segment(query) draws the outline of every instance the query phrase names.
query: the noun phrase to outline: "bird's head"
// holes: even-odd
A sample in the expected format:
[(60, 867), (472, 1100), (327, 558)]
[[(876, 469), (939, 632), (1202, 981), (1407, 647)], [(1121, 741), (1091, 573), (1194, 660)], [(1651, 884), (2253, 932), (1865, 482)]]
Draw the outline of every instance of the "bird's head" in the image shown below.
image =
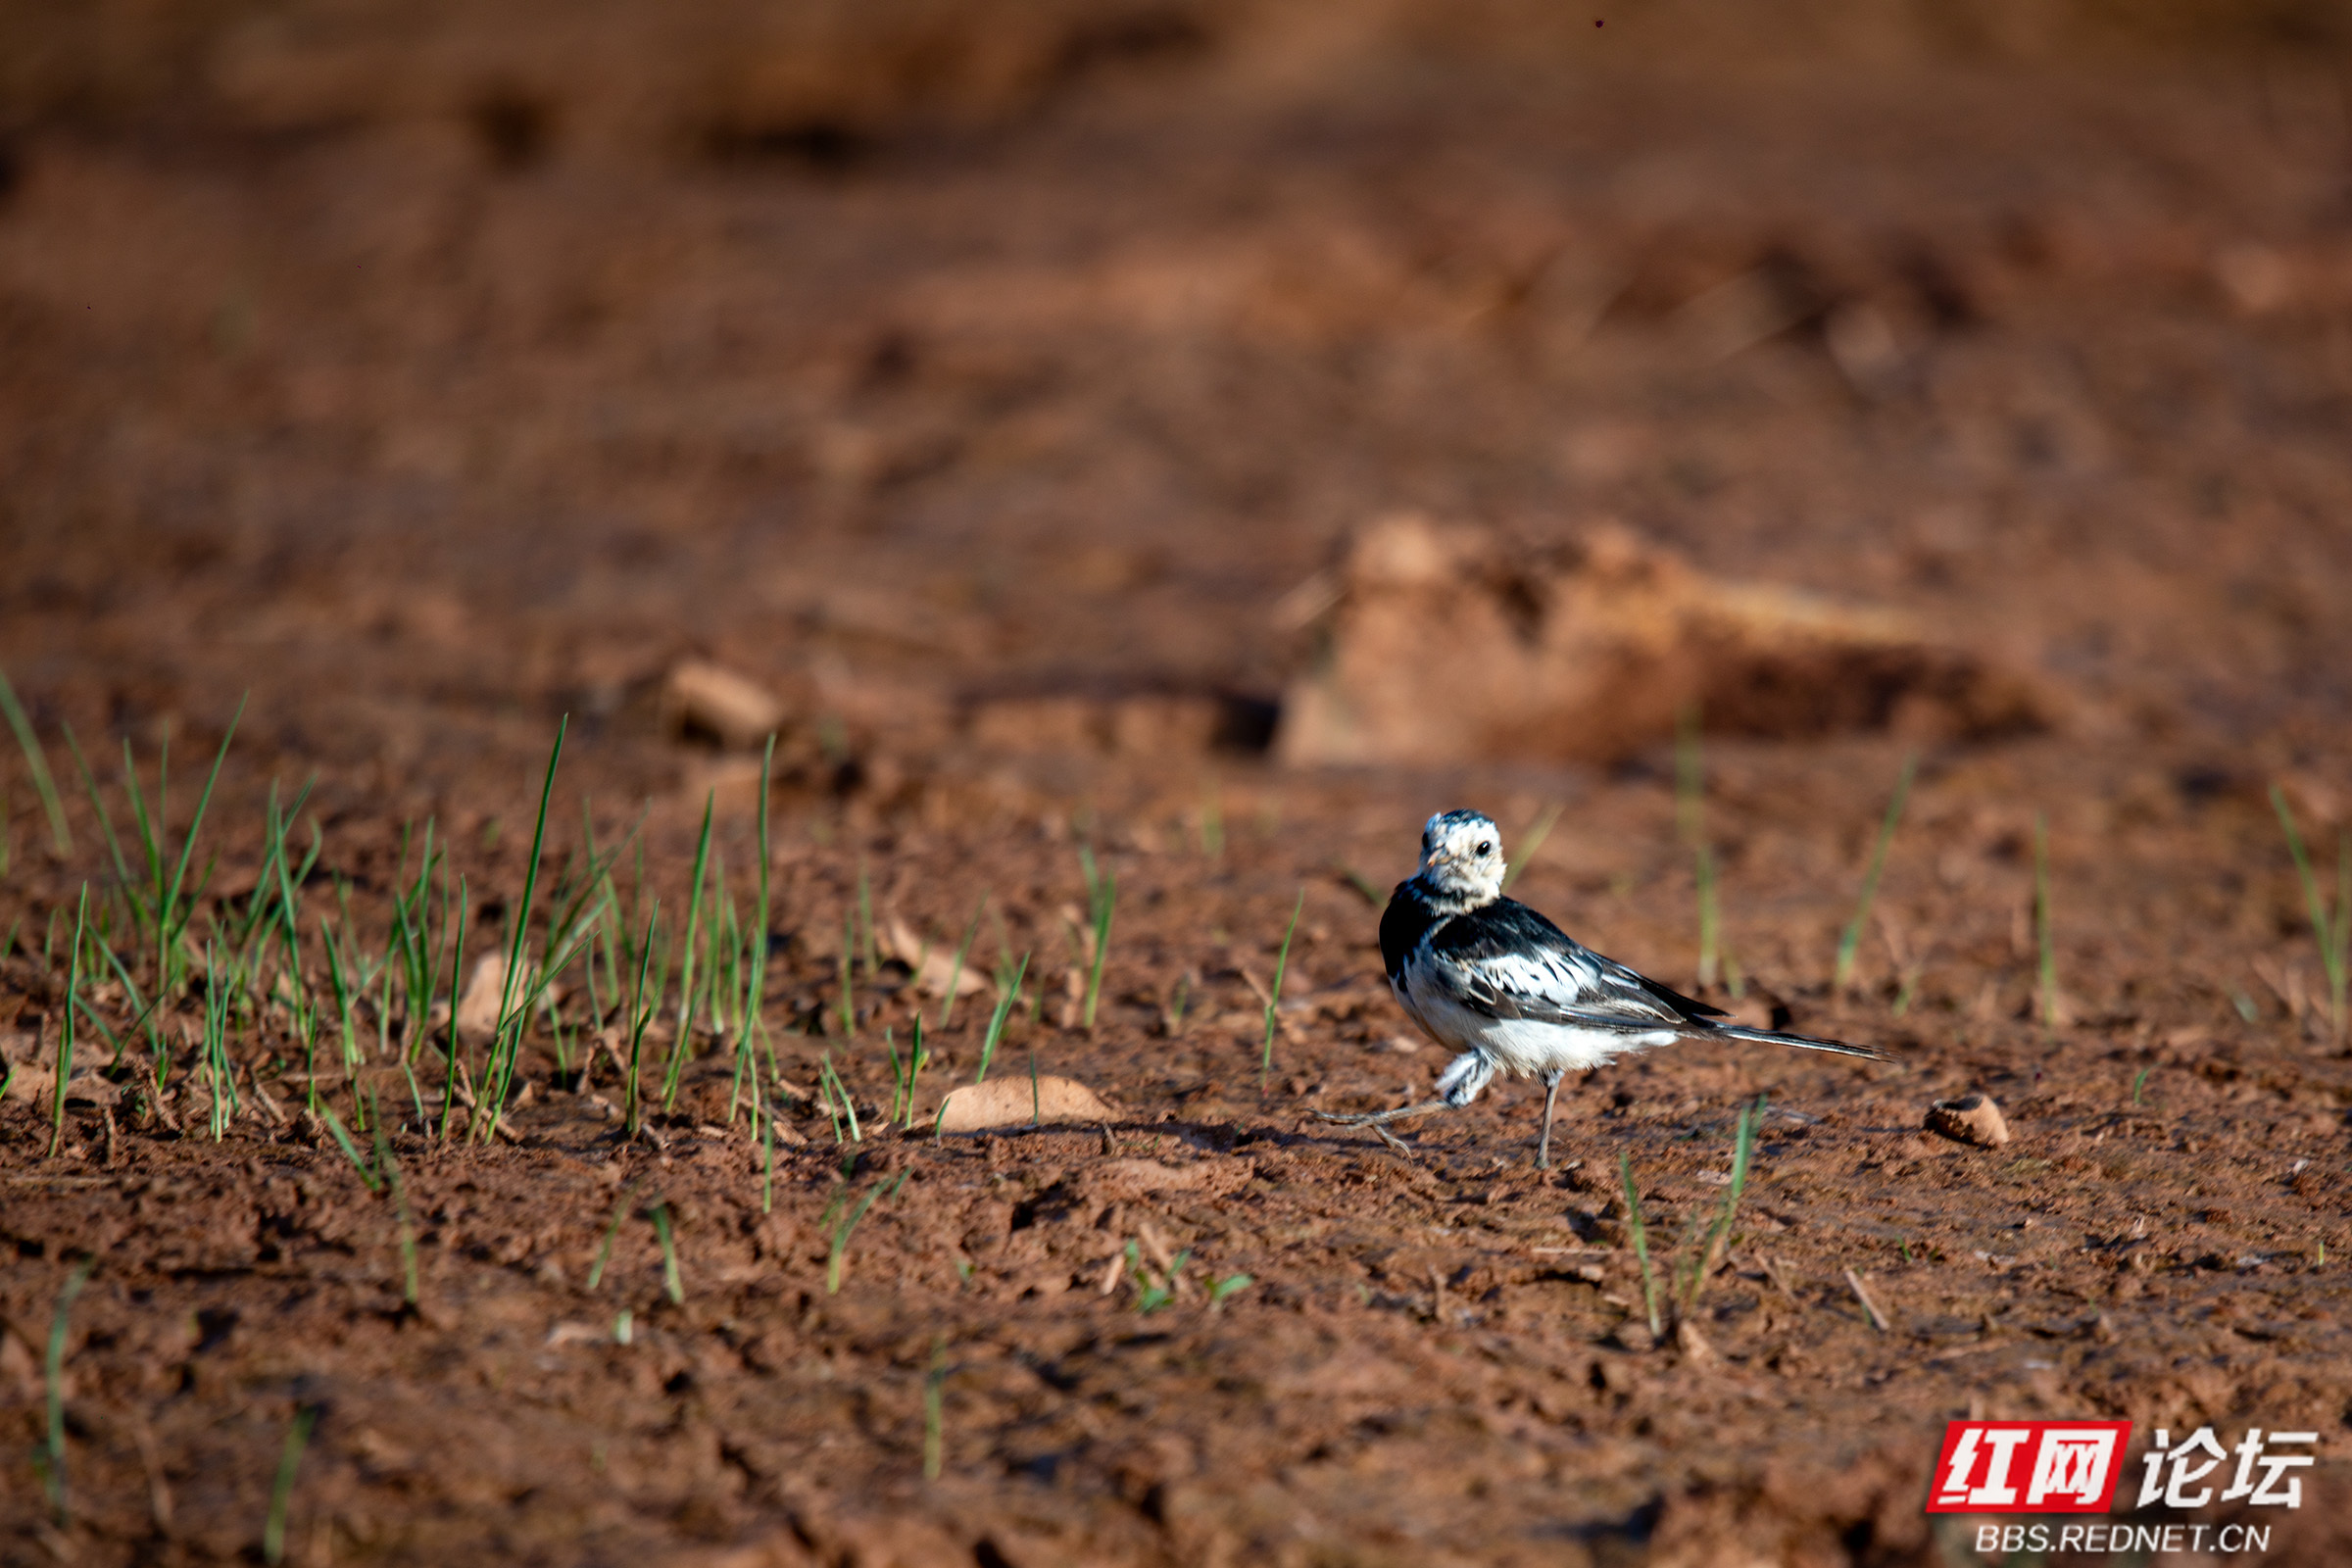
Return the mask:
[(1498, 898), (1506, 868), (1499, 832), (1492, 819), (1475, 810), (1455, 809), (1433, 815), (1424, 827), (1419, 874), (1434, 890), (1475, 906)]

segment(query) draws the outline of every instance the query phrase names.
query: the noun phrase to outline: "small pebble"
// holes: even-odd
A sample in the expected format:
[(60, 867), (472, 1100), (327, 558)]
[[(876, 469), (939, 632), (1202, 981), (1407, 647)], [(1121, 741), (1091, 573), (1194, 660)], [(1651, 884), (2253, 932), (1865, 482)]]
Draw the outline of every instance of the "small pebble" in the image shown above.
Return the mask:
[(1952, 1100), (1934, 1102), (1924, 1122), (1927, 1130), (1959, 1142), (1985, 1148), (1997, 1147), (2010, 1141), (2011, 1136), (1998, 1105), (1987, 1096), (1981, 1093), (1971, 1093)]

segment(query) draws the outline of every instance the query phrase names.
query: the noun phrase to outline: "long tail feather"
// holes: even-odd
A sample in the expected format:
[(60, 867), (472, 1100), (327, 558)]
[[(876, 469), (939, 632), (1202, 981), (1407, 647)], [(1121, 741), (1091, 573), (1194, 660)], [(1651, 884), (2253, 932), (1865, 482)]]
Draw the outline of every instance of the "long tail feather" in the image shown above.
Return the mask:
[(1883, 1061), (1896, 1059), (1887, 1053), (1876, 1048), (1822, 1038), (1751, 1028), (1735, 1024), (1710, 1022), (1708, 1034), (1741, 1041), (1769, 1044), (1825, 1052)]

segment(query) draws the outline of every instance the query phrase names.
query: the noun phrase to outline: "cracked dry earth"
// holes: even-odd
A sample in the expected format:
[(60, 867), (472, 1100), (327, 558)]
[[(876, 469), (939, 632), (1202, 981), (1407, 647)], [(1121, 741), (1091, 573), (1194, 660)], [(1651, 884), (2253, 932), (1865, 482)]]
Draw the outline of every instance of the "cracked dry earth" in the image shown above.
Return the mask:
[[(988, 816), (943, 782), (933, 827), (815, 835), (834, 808), (780, 812), (778, 1030), (785, 1077), (808, 1084), (827, 1052), (857, 1096), (864, 1138), (849, 1146), (805, 1102), (766, 1181), (718, 1054), (702, 1058), (657, 1143), (617, 1138), (604, 1082), (567, 1094), (543, 1056), (506, 1143), (481, 1151), (394, 1137), (417, 1232), (419, 1308), (404, 1309), (397, 1211), (303, 1114), (300, 1073), (270, 1079), (285, 1125), (253, 1108), (223, 1143), (76, 1106), (53, 1160), (45, 1115), (17, 1100), (0, 1115), (8, 1463), (0, 1549), (7, 1562), (212, 1562), (254, 1555), (296, 1410), (319, 1410), (288, 1507), (288, 1560), (770, 1563), (1960, 1562), (1921, 1510), (1945, 1419), (1971, 1413), (2318, 1429), (2324, 1460), (2301, 1511), (2275, 1513), (2274, 1561), (2332, 1561), (2352, 1368), (2344, 1342), (2342, 1118), (2352, 1075), (2310, 1004), (2289, 938), (2296, 892), (2256, 792), (2157, 789), (2142, 757), (2034, 743), (1930, 760), (1882, 895), (1892, 930), (1935, 934), (1901, 1013), (1892, 943), (1867, 950), (1853, 996), (1822, 984), (1893, 750), (1868, 742), (1831, 753), (1724, 748), (1713, 826), (1727, 847), (1727, 941), (1795, 1025), (1892, 1045), (1894, 1066), (1702, 1047), (1602, 1069), (1564, 1095), (1553, 1173), (1532, 1170), (1537, 1088), (1515, 1084), (1404, 1132), (1409, 1154), (1306, 1116), (1422, 1095), (1442, 1054), (1400, 1048), (1364, 900), (1332, 865), (1400, 875), (1418, 802), (1403, 788), (1229, 775), (1221, 859), (1152, 780), (1100, 781), (1090, 825), (1122, 893), (1096, 1033), (1066, 1024), (1067, 902), (1084, 895), (1065, 818)], [(952, 933), (983, 887), (1048, 974), (1037, 1010), (1016, 1013), (994, 1070), (1074, 1075), (1114, 1103), (1107, 1124), (948, 1137), (888, 1132), (883, 1028), (903, 1040), (918, 999), (891, 966), (857, 991), (857, 1036), (840, 1037), (838, 925), (868, 866), (877, 908)], [(1628, 959), (1686, 982), (1694, 906), (1667, 783), (1636, 771), (1583, 788), (1516, 892)], [(1686, 1333), (1650, 1348), (1617, 1172), (1630, 1157), (1663, 1276), (1724, 1198), (1739, 1108), (1768, 1102), (1729, 1247), (1703, 1274)], [(58, 1294), (80, 1256), (98, 1259), (64, 1341), (71, 1529), (56, 1530), (24, 1454), (42, 1430), (42, 1357)], [(2065, 1021), (2048, 1035), (2034, 1021), (2027, 799), (2072, 800), (2051, 823)], [(1927, 1103), (1972, 1087), (2002, 1102), (2016, 1140), (1990, 1152), (1923, 1135)], [(1269, 1085), (1258, 1092), (1262, 987), (1298, 888), (1306, 888)], [(960, 1004), (921, 1095), (973, 1075), (987, 997)], [(648, 825), (658, 866), (689, 855), (695, 813), (671, 802)], [(670, 1299), (652, 1206), (673, 1220), (681, 1301)], [(826, 1280), (840, 1215), (880, 1190), (840, 1251), (838, 1292)], [(358, 842), (342, 862), (367, 886), (393, 847)], [(1500, 777), (1446, 785), (1537, 814)], [(19, 957), (7, 980), (28, 998), (43, 984)]]

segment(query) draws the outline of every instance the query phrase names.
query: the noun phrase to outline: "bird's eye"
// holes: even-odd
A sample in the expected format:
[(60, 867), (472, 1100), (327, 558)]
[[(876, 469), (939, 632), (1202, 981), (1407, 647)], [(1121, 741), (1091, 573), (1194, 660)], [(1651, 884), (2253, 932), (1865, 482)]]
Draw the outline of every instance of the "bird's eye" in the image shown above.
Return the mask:
[(1493, 853), (1494, 847), (1492, 841), (1481, 841), (1477, 846), (1476, 853), (1483, 857)]

